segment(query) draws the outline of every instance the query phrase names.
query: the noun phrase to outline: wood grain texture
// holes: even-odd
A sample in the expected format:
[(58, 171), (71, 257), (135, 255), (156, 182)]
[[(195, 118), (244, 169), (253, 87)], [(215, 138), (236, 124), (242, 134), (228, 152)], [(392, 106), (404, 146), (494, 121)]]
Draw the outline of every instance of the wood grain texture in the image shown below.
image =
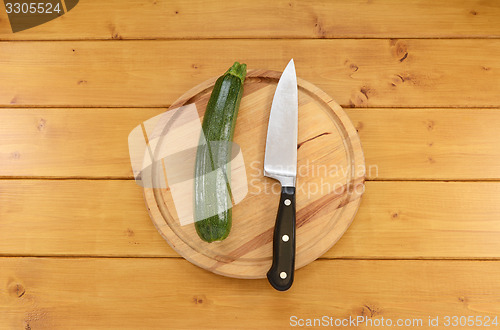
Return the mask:
[[(104, 1), (81, 1), (71, 12), (49, 23), (15, 34), (10, 29), (4, 9), (0, 7), (0, 178), (0, 208), (0, 329), (180, 329), (184, 328), (271, 329), (289, 328), (291, 314), (301, 318), (365, 316), (371, 319), (424, 318), (431, 316), (500, 316), (500, 182), (382, 181), (387, 180), (500, 180), (500, 154), (498, 146), (500, 72), (500, 3), (495, 0), (469, 0), (443, 1), (425, 0), (255, 1), (209, 2), (198, 0), (112, 0)], [(367, 162), (369, 179), (359, 212), (346, 234), (322, 258), (297, 271), (294, 287), (286, 294), (273, 291), (266, 280), (239, 280), (218, 276), (190, 264), (171, 249), (156, 230), (147, 213), (140, 187), (133, 183), (126, 144), (128, 132), (144, 120), (160, 113), (184, 92), (208, 78), (217, 76), (236, 60), (246, 62), (250, 68), (281, 70), (293, 56), (299, 76), (321, 87), (346, 109), (360, 135)]]
[(360, 209), (352, 225), (344, 237), (324, 256), (362, 258), (367, 255), (371, 258), (406, 258), (410, 259), (429, 258), (499, 258), (497, 242), (500, 229), (500, 217), (496, 215), (500, 210), (500, 183), (489, 182), (367, 182), (367, 189), (364, 195)]
[[(404, 179), (409, 180), (421, 179), (462, 180), (500, 179), (500, 151), (498, 147), (497, 129), (500, 125), (500, 112), (496, 109), (374, 109), (345, 109), (359, 133), (366, 160), (368, 180)], [(35, 108), (31, 109), (0, 109), (0, 176), (39, 177), (133, 178), (127, 144), (127, 137), (131, 130), (145, 120), (164, 112), (166, 108), (88, 109), (74, 108), (52, 109)]]
[(217, 76), (236, 60), (247, 63), (249, 68), (263, 68), (280, 71), (292, 56), (295, 61), (298, 76), (316, 85), (344, 107), (498, 107), (500, 103), (497, 93), (500, 86), (499, 64), (500, 40), (350, 40), (206, 40), (190, 41), (121, 41), (3, 42), (0, 63), (9, 63), (0, 67), (0, 76), (8, 78), (0, 80), (0, 106), (141, 106), (167, 106), (187, 90), (211, 77)]
[[(195, 228), (193, 214), (184, 210), (193, 210), (193, 176), (201, 126), (199, 117), (203, 117), (216, 79), (208, 80), (195, 87), (176, 100), (164, 116), (171, 114), (171, 119), (159, 121), (154, 130), (161, 132), (162, 136), (151, 143), (153, 132), (148, 136), (149, 144), (154, 149), (150, 152), (163, 162), (145, 185), (144, 194), (149, 213), (158, 230), (178, 253), (194, 264), (218, 274), (241, 278), (265, 278), (272, 262), (272, 240), (281, 188), (278, 181), (263, 176), (264, 157), (271, 105), (282, 72), (266, 70), (248, 70), (246, 77), (233, 140), (241, 149), (240, 162), (236, 157), (231, 160), (231, 185), (232, 197), (236, 202), (232, 203), (232, 226), (230, 235), (221, 242), (208, 243), (201, 240)], [(342, 108), (329, 96), (308, 81), (298, 78), (297, 182), (296, 187), (297, 212), (295, 265), (296, 269), (305, 266), (328, 251), (346, 231), (356, 214), (364, 188), (365, 172), (364, 157), (357, 132)], [(172, 161), (159, 155), (163, 152), (176, 155)], [(165, 182), (162, 188), (156, 184), (159, 178)], [(236, 198), (238, 190), (243, 192)]]
[[(383, 261), (321, 260), (297, 271), (294, 286), (286, 293), (275, 292), (265, 280), (238, 280), (215, 275), (200, 269), (181, 259), (94, 259), (1, 258), (0, 263), (0, 312), (0, 327), (7, 329), (166, 329), (247, 329), (266, 328), (279, 329), (290, 328), (290, 316), (306, 319), (323, 317), (344, 318), (363, 316), (373, 319), (421, 318), (426, 323), (429, 316), (442, 318), (447, 315), (486, 315), (493, 317), (500, 313), (499, 303), (500, 285), (497, 279), (500, 275), (500, 262), (448, 261)], [(369, 329), (374, 327), (343, 327), (343, 329)], [(443, 325), (437, 329), (447, 329)]]
[[(130, 180), (1, 180), (0, 185), (0, 216), (2, 227), (0, 234), (0, 253), (5, 256), (53, 256), (178, 257), (158, 233), (149, 217), (143, 200), (142, 189)], [(421, 258), (500, 258), (500, 182), (367, 182), (361, 205), (354, 221), (347, 232), (334, 247), (324, 254), (323, 258), (394, 258), (398, 259)]]
[[(156, 256), (161, 255), (172, 256), (176, 255), (161, 238), (149, 219), (140, 187), (130, 180), (103, 181), (75, 180), (4, 180), (0, 182), (1, 213), (0, 250), (3, 255), (93, 255), (123, 256), (138, 255)], [(147, 254), (147, 249), (153, 254)]]
[(172, 38), (434, 38), (499, 38), (500, 7), (495, 0), (479, 1), (472, 0), (445, 2), (411, 0), (402, 2), (397, 0), (385, 0), (369, 1), (357, 0), (327, 1), (268, 1), (262, 0), (252, 1), (252, 5), (242, 0), (232, 1), (230, 7), (225, 3), (216, 1), (206, 2), (197, 0), (183, 1), (179, 0), (173, 1), (110, 0), (105, 2), (81, 1), (75, 9), (60, 18), (32, 29), (12, 34), (5, 11), (0, 11), (0, 40), (53, 40), (76, 39), (149, 39)]
[(500, 127), (500, 114), (497, 109), (375, 109), (366, 110), (349, 109), (347, 112), (357, 129), (361, 139), (367, 166), (367, 177), (374, 180), (397, 179), (487, 180), (500, 178), (500, 149), (498, 145), (498, 127)]
[(118, 109), (0, 109), (0, 176), (7, 176), (80, 177), (127, 177), (132, 178), (132, 172), (127, 140), (129, 133), (142, 122), (166, 110), (164, 109)]

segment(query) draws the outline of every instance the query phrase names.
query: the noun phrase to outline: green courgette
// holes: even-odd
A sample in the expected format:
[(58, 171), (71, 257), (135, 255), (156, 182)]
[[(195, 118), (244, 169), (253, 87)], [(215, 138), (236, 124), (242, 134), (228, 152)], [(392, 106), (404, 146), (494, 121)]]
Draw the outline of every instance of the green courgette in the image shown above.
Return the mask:
[(233, 137), (238, 110), (243, 91), (243, 86), (246, 74), (246, 65), (235, 62), (231, 68), (223, 75), (217, 79), (207, 105), (202, 125), (202, 134), (196, 155), (194, 189), (195, 228), (200, 238), (207, 242), (220, 241), (225, 239), (229, 234), (232, 224), (232, 206), (230, 192), (230, 165)]

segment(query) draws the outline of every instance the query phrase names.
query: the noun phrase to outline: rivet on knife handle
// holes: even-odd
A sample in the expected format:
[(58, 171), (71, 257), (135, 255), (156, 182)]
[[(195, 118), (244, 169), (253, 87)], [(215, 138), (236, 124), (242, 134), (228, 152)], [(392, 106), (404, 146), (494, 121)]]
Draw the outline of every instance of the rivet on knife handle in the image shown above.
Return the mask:
[(273, 260), (272, 265), (267, 274), (267, 278), (272, 286), (279, 291), (284, 291), (289, 289), (293, 283), (295, 262), (295, 227), (296, 222), (295, 218), (296, 214), (295, 201), (295, 187), (282, 187), (280, 203), (278, 210), (274, 232), (273, 247)]

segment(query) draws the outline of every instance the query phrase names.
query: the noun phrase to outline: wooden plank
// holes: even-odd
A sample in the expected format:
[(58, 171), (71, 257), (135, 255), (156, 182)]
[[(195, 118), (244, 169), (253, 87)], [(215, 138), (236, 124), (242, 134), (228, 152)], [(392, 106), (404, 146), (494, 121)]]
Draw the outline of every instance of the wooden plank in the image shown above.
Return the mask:
[(480, 1), (465, 0), (442, 3), (430, 0), (410, 0), (406, 1), (390, 0), (367, 1), (361, 0), (323, 1), (277, 1), (255, 0), (250, 5), (247, 1), (234, 0), (229, 7), (223, 2), (183, 1), (169, 1), (111, 0), (104, 2), (81, 1), (75, 9), (60, 18), (32, 29), (12, 34), (5, 11), (0, 11), (0, 39), (9, 40), (111, 39), (206, 38), (415, 38), (456, 38), (499, 37), (500, 6), (495, 0)]
[[(280, 329), (289, 328), (296, 319), (321, 318), (325, 316), (339, 319), (364, 317), (372, 322), (391, 319), (395, 323), (399, 319), (422, 319), (413, 328), (428, 328), (429, 317), (439, 317), (440, 325), (437, 329), (445, 329), (444, 316), (488, 316), (492, 319), (500, 313), (498, 301), (500, 293), (500, 262), (450, 261), (394, 261), (326, 260), (316, 262), (297, 272), (293, 287), (286, 293), (278, 292), (271, 288), (266, 279), (252, 280), (238, 280), (215, 275), (198, 268), (181, 259), (91, 259), (1, 258), (0, 263), (0, 280), (3, 290), (0, 301), (0, 327), (8, 329), (165, 329), (166, 323), (170, 329), (248, 329), (265, 328)], [(358, 326), (347, 326), (342, 329), (372, 329), (367, 322)]]
[[(0, 235), (0, 250), (2, 255), (15, 256), (140, 256), (174, 257), (178, 255), (170, 248), (157, 231), (149, 217), (143, 200), (142, 189), (130, 180), (97, 181), (79, 180), (2, 180), (0, 184), (0, 217), (2, 224)], [(500, 240), (500, 182), (367, 182), (366, 191), (356, 218), (347, 232), (335, 246), (322, 257), (329, 258), (500, 258)]]
[(367, 110), (354, 109), (346, 109), (360, 136), (366, 160), (368, 179), (428, 179), (469, 180), (500, 179), (500, 148), (498, 148), (498, 127), (500, 127), (500, 114), (497, 109), (374, 109)]
[(0, 63), (9, 63), (0, 67), (0, 89), (0, 105), (7, 106), (167, 106), (187, 90), (209, 78), (220, 75), (236, 60), (247, 63), (249, 67), (282, 70), (290, 58), (294, 58), (299, 76), (317, 85), (343, 106), (356, 107), (498, 107), (500, 103), (497, 92), (500, 86), (500, 75), (496, 74), (500, 68), (500, 40), (355, 40), (214, 40), (182, 41), (94, 41), (30, 42), (3, 42)]
[[(368, 180), (405, 179), (477, 180), (486, 179), (500, 179), (500, 153), (497, 130), (500, 125), (500, 112), (496, 109), (345, 109), (360, 134), (366, 160)], [(15, 109), (0, 109), (0, 176), (35, 177), (132, 178), (127, 138), (131, 130), (145, 120), (163, 112), (165, 108), (89, 109), (43, 109), (39, 108)]]
[(132, 255), (151, 256), (177, 256), (155, 229), (148, 215), (142, 194), (142, 189), (130, 180), (121, 181), (57, 180), (2, 180), (0, 184), (0, 208), (2, 228), (0, 232), (0, 250), (3, 255), (63, 255), (128, 256)]
[(140, 123), (164, 111), (166, 109), (109, 109), (0, 109), (0, 175), (5, 176), (81, 177), (124, 177), (133, 178), (128, 147), (128, 134)]
[(496, 182), (367, 182), (360, 208), (352, 225), (338, 243), (324, 257), (413, 258), (499, 258), (500, 245), (497, 241), (500, 230), (500, 183)]

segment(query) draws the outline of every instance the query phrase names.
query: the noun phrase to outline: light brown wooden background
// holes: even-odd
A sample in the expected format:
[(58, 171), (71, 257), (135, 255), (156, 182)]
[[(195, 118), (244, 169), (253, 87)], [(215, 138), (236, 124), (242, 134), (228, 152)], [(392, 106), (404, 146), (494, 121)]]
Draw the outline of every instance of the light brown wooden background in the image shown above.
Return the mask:
[[(500, 1), (373, 0), (363, 1), (243, 1), (87, 0), (59, 19), (13, 35), (2, 6), (0, 15), (0, 329), (167, 329), (188, 328), (267, 329), (288, 328), (290, 315), (302, 318), (366, 316), (373, 318), (427, 318), (433, 316), (500, 315)], [(240, 280), (221, 277), (197, 268), (175, 254), (157, 232), (149, 218), (142, 197), (142, 190), (134, 183), (128, 157), (127, 135), (138, 123), (160, 113), (185, 90), (225, 70), (235, 59), (247, 63), (249, 67), (281, 70), (293, 56), (299, 76), (319, 86), (343, 105), (359, 132), (369, 168), (367, 190), (354, 223), (340, 242), (319, 260), (297, 272), (295, 285), (286, 293), (275, 292), (265, 280)]]

